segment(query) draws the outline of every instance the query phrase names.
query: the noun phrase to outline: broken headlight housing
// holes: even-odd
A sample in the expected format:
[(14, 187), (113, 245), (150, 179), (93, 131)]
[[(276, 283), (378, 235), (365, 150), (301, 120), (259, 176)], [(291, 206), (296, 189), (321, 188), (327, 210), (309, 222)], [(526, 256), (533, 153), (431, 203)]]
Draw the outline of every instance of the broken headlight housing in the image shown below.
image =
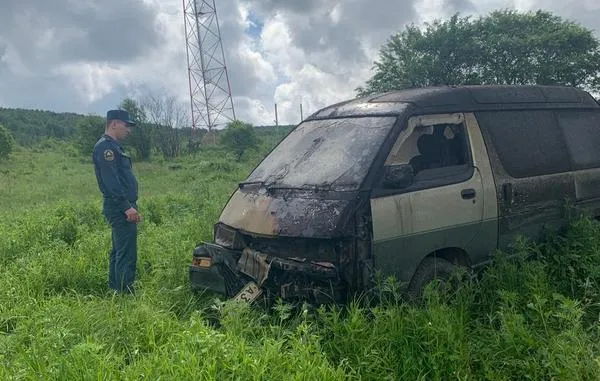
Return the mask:
[(233, 250), (242, 250), (245, 246), (243, 238), (240, 232), (235, 229), (228, 226), (222, 223), (217, 223), (214, 227), (214, 240), (216, 244)]

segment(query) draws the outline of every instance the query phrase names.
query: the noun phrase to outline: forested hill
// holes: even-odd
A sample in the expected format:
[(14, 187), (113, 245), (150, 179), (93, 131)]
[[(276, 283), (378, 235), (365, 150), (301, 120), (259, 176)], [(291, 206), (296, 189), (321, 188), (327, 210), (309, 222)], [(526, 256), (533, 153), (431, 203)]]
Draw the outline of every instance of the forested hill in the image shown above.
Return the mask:
[[(0, 108), (0, 125), (6, 127), (18, 145), (25, 147), (32, 147), (51, 139), (67, 141), (85, 155), (90, 152), (98, 138), (104, 130), (105, 124), (104, 116), (72, 113), (60, 113), (49, 111), (18, 108)], [(145, 110), (134, 101), (129, 101), (130, 114), (137, 115), (141, 128), (136, 128), (132, 136), (125, 145), (134, 151), (135, 157), (141, 160), (148, 160), (153, 153), (161, 153), (166, 157), (172, 158), (186, 152), (190, 153), (198, 149), (200, 144), (211, 144), (220, 143), (223, 130), (217, 129), (212, 137), (206, 136), (207, 130), (200, 127), (194, 134), (191, 127), (185, 125), (185, 120), (179, 121), (177, 128), (173, 128), (173, 121), (162, 118), (166, 124), (152, 124), (146, 115)], [(255, 139), (245, 135), (241, 139), (245, 142), (232, 144), (238, 149), (252, 142), (256, 143), (251, 145), (264, 144), (271, 147), (280, 141), (293, 127), (292, 125), (266, 126), (254, 126), (248, 124), (252, 132), (236, 132), (253, 135)]]
[(77, 121), (85, 117), (84, 115), (73, 113), (58, 113), (50, 111), (23, 109), (0, 108), (0, 123), (8, 128), (11, 132), (18, 144), (25, 146), (35, 144), (47, 138), (51, 137), (63, 140), (71, 138), (75, 134)]

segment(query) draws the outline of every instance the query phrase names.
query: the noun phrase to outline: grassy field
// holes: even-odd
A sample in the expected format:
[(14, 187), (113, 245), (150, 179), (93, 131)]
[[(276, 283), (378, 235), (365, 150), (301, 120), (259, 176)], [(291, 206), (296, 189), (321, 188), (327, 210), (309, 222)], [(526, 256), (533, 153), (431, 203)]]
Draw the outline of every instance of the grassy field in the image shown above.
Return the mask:
[(0, 164), (0, 380), (477, 380), (587, 380), (600, 379), (600, 287), (600, 227), (593, 221), (576, 220), (562, 236), (550, 236), (544, 244), (519, 243), (515, 246), (516, 258), (510, 262), (499, 255), (498, 262), (460, 289), (456, 297), (446, 301), (432, 288), (423, 306), (404, 304), (391, 281), (381, 285), (381, 303), (374, 305), (358, 300), (345, 307), (291, 310), (290, 306), (278, 303), (270, 313), (236, 303), (219, 301), (212, 295), (193, 295), (188, 288), (187, 268), (193, 248), (201, 240), (210, 240), (212, 227), (237, 182), (243, 179), (269, 147), (236, 164), (219, 148), (203, 150), (198, 156), (167, 162), (133, 163), (140, 183), (140, 209), (145, 218), (139, 234), (139, 293), (134, 296), (115, 296), (106, 285), (107, 259), (111, 234), (100, 212), (100, 199), (91, 164), (67, 144), (50, 143), (35, 149), (19, 149), (9, 161)]

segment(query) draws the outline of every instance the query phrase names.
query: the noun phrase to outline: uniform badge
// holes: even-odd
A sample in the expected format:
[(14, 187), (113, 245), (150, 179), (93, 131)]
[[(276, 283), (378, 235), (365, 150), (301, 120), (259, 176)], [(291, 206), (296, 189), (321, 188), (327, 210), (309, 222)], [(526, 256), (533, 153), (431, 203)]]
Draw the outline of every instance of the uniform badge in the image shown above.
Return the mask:
[(114, 159), (114, 152), (110, 149), (106, 149), (104, 152), (104, 159), (107, 161), (113, 161)]

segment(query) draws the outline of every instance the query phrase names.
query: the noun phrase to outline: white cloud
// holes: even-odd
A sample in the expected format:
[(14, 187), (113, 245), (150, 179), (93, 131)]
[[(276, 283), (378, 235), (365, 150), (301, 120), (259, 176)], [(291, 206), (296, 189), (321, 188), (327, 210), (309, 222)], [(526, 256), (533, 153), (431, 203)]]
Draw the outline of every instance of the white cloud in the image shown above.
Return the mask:
[(245, 26), (243, 27), (245, 28), (249, 28), (256, 25), (250, 20), (250, 7), (246, 4), (242, 3), (238, 3), (237, 5), (238, 15), (237, 21), (239, 25)]
[(278, 86), (275, 93), (275, 99), (280, 111), (280, 119), (288, 123), (298, 123), (300, 120), (300, 104), (302, 104), (302, 114), (304, 118), (326, 105), (339, 101), (340, 94), (347, 94), (351, 93), (353, 89), (349, 87), (349, 83), (331, 73), (327, 73), (310, 64), (305, 64), (291, 79), (289, 83), (283, 84)]
[(266, 60), (264, 56), (259, 52), (254, 50), (247, 44), (240, 44), (238, 47), (238, 55), (240, 59), (247, 62), (251, 68), (254, 74), (266, 83), (274, 83), (277, 79), (276, 75), (275, 70), (272, 64)]
[[(480, 15), (494, 9), (536, 10), (541, 7), (600, 31), (600, 2), (596, 0), (568, 0), (561, 3), (549, 0), (385, 0), (223, 0), (216, 3), (237, 118), (256, 124), (272, 124), (274, 120), (274, 102), (278, 103), (279, 123), (298, 123), (301, 103), (305, 117), (319, 108), (354, 96), (356, 87), (364, 84), (380, 49), (390, 35), (401, 30), (408, 22), (422, 23), (460, 11), (462, 15)], [(89, 2), (30, 0), (4, 0), (0, 6), (0, 93), (3, 97), (0, 106), (34, 108), (104, 114), (106, 107), (114, 107), (125, 96), (137, 96), (150, 91), (176, 96), (186, 108), (189, 103), (189, 90), (181, 0), (107, 0), (126, 16), (113, 21), (106, 7), (96, 8)], [(256, 21), (263, 23), (260, 34), (249, 35), (247, 31), (260, 28)]]
[[(236, 117), (245, 121), (251, 121), (256, 125), (275, 125), (275, 117), (274, 104), (269, 104), (266, 102), (257, 99), (241, 96), (236, 98)], [(237, 115), (238, 111), (243, 111), (244, 116)]]
[(4, 54), (0, 58), (0, 62), (4, 63), (8, 72), (18, 76), (23, 76), (32, 75), (33, 73), (27, 66), (18, 53), (11, 45), (7, 45), (5, 49)]
[(81, 63), (71, 63), (63, 65), (53, 70), (54, 73), (65, 78), (66, 83), (74, 90), (74, 94), (84, 99), (89, 103), (95, 102), (110, 93), (117, 84), (127, 84), (128, 80), (124, 74), (123, 69), (105, 64), (79, 62)]
[(329, 14), (331, 21), (334, 24), (338, 24), (340, 21), (341, 16), (341, 12), (340, 8), (341, 8), (340, 4), (336, 4), (332, 9), (330, 13)]
[(420, 0), (415, 3), (415, 8), (419, 17), (419, 22), (429, 22), (446, 14), (444, 7), (445, 0)]
[(288, 24), (284, 16), (278, 14), (266, 21), (261, 34), (261, 46), (267, 59), (275, 65), (281, 72), (284, 76), (290, 76), (303, 65), (305, 58), (304, 52), (301, 49), (294, 46)]

